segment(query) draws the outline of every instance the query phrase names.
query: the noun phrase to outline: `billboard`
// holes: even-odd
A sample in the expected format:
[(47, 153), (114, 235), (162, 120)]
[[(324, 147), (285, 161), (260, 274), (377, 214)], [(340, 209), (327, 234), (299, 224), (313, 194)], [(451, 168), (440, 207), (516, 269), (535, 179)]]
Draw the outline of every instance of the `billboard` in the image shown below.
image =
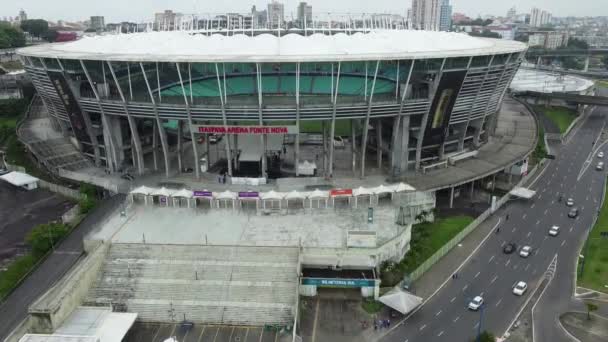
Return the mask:
[(47, 71), (50, 80), (57, 92), (63, 104), (71, 124), (75, 137), (81, 142), (87, 143), (91, 144), (91, 139), (86, 128), (85, 122), (83, 114), (69, 85), (62, 72)]
[(258, 135), (271, 134), (297, 134), (297, 126), (234, 126), (212, 125), (193, 125), (193, 132), (207, 134), (229, 134), (233, 135), (246, 134)]
[(464, 81), (466, 75), (466, 71), (460, 71), (444, 72), (441, 77), (432, 103), (423, 141), (424, 145), (431, 145), (442, 144), (446, 136), (452, 110)]

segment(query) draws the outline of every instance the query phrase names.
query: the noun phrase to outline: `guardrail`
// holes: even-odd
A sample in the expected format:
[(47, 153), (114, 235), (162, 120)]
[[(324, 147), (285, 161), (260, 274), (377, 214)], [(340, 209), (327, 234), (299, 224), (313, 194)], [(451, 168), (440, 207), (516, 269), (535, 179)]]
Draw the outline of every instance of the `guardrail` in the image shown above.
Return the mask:
[[(496, 202), (496, 207), (488, 209), (479, 216), (459, 233), (424, 262), (410, 274), (411, 281), (414, 281), (418, 279), (465, 238), (491, 215), (508, 201), (510, 195), (507, 193)], [(529, 180), (538, 170), (539, 164), (537, 164), (531, 171), (518, 182), (516, 186), (520, 186)]]

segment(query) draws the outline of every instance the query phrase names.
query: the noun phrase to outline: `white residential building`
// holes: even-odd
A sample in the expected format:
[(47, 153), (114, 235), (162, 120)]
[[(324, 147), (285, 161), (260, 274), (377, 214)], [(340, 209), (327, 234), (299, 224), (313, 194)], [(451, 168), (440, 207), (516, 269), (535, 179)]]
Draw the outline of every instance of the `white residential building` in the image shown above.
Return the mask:
[(411, 13), (412, 19), (412, 28), (420, 30), (437, 31), (440, 29), (440, 23), (441, 11), (440, 0), (412, 0), (412, 9)]

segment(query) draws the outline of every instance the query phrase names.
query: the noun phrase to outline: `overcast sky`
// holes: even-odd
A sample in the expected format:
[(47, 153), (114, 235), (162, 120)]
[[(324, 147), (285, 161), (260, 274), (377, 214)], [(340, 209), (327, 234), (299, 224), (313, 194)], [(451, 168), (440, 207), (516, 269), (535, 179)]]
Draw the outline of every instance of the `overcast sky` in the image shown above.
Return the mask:
[[(98, 15), (105, 16), (106, 22), (127, 21), (143, 21), (153, 19), (153, 13), (167, 9), (185, 13), (195, 13), (248, 12), (253, 4), (264, 9), (269, 0), (223, 0), (218, 1), (204, 0), (18, 0), (3, 0), (0, 9), (0, 17), (9, 16), (16, 16), (22, 7), (27, 13), (29, 18), (41, 18), (54, 21), (60, 19), (71, 21), (86, 20), (92, 15)], [(505, 15), (507, 10), (512, 6), (516, 7), (519, 13), (529, 12), (531, 7), (537, 7), (548, 10), (555, 16), (589, 16), (608, 15), (608, 0), (470, 0), (451, 0), (455, 12), (461, 12), (474, 17), (487, 14), (498, 15)], [(379, 13), (386, 12), (390, 13), (405, 14), (412, 0), (310, 0), (307, 2), (313, 6), (313, 12), (354, 13)], [(297, 4), (300, 0), (281, 0), (285, 5), (285, 12), (287, 17), (295, 14)]]

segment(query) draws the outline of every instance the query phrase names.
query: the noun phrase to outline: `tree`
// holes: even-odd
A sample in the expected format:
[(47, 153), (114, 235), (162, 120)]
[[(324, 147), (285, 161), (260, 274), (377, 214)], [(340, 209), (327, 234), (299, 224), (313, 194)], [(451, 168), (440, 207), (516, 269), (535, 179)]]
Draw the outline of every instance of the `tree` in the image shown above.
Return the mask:
[(585, 303), (587, 310), (587, 319), (590, 320), (591, 318), (591, 312), (598, 310), (598, 306), (595, 304), (591, 302), (587, 302)]
[(574, 38), (573, 38), (568, 41), (568, 48), (573, 49), (582, 49), (586, 50), (590, 48), (589, 47), (588, 43), (582, 40)]
[[(495, 342), (496, 340), (495, 336), (491, 333), (487, 331), (483, 331), (480, 335), (479, 341), (482, 342)], [(478, 340), (479, 339), (475, 338), (470, 341), (474, 342), (477, 342)]]
[(497, 38), (498, 39), (502, 38), (501, 35), (495, 32), (493, 32), (489, 30), (484, 30), (481, 32), (476, 32), (474, 31), (469, 33), (469, 35), (477, 37), (478, 37)]
[(50, 223), (48, 224), (41, 224), (35, 227), (26, 237), (26, 242), (31, 246), (34, 256), (39, 257), (43, 256), (45, 254), (70, 231), (67, 225), (60, 223)]
[(25, 46), (25, 37), (22, 31), (7, 24), (0, 24), (0, 48), (16, 48)]
[(30, 20), (26, 20), (21, 23), (21, 29), (26, 32), (30, 33), (32, 36), (36, 37), (41, 38), (43, 34), (49, 30), (48, 22), (42, 19), (32, 19)]

